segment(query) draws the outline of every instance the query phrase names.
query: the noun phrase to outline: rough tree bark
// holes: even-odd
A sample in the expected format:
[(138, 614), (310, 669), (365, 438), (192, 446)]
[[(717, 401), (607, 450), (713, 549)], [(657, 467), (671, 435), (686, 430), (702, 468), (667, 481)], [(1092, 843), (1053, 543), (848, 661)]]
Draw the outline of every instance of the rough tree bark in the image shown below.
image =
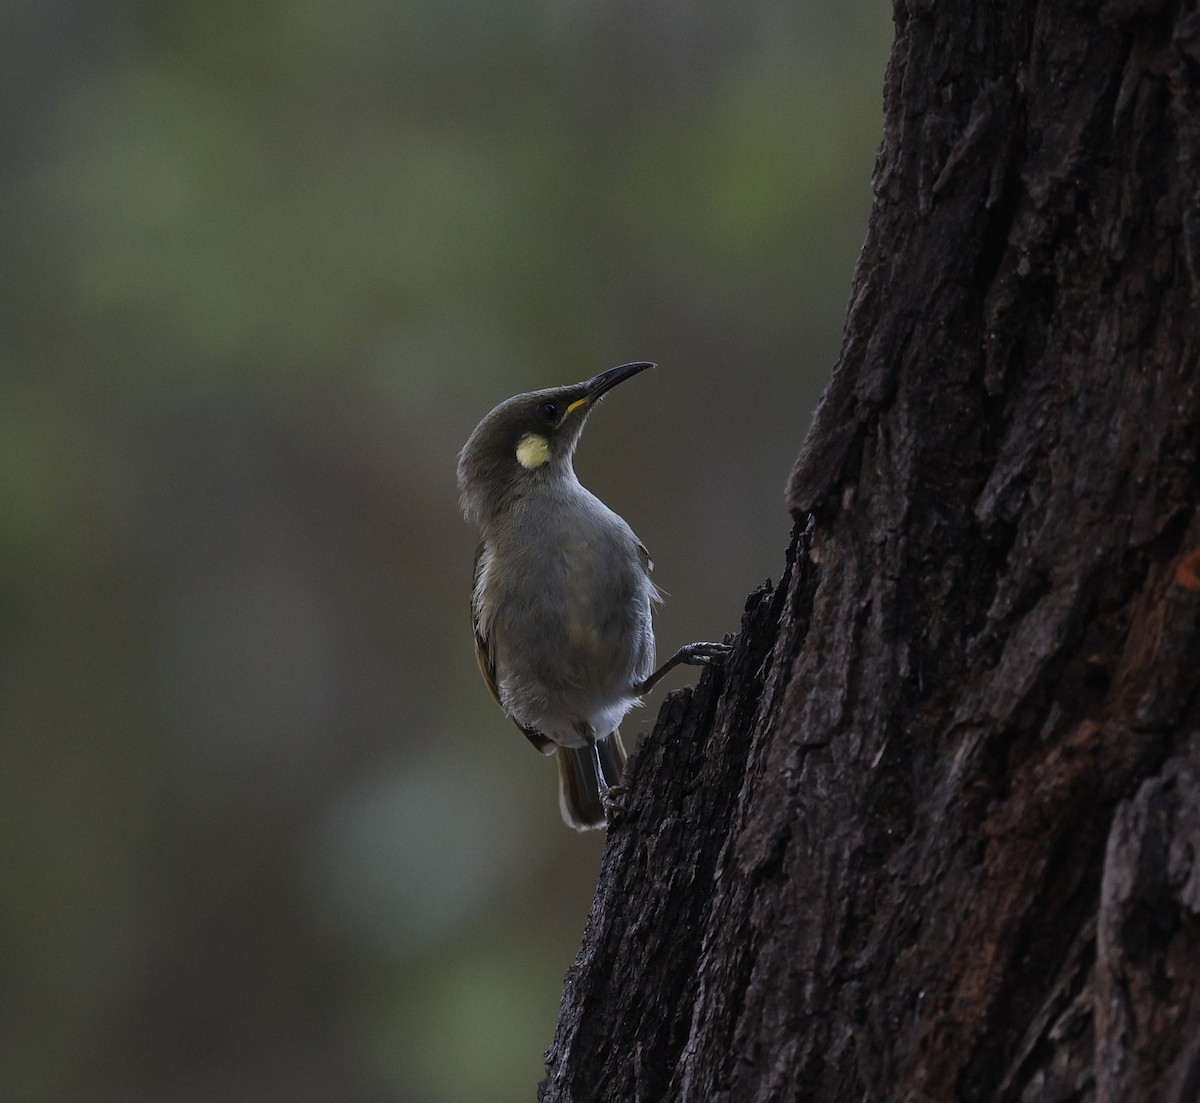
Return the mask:
[(630, 768), (626, 816), (611, 829), (595, 904), (567, 988), (539, 1099), (549, 1101), (1200, 1100), (1200, 578), (1197, 574), (1200, 423), (1200, 10), (1195, 2), (1014, 0), (1008, 5), (911, 0), (898, 5), (869, 235), (855, 277), (843, 350), (787, 488), (795, 528), (784, 579), (751, 595), (733, 664), (670, 698)]

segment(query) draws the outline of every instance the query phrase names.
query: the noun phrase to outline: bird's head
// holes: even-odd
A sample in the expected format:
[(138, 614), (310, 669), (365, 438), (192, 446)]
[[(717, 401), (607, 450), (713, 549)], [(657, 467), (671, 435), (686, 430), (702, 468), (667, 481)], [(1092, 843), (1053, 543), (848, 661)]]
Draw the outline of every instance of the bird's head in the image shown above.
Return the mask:
[(481, 526), (504, 509), (513, 498), (549, 479), (573, 477), (572, 457), (589, 412), (611, 388), (654, 364), (638, 361), (607, 370), (582, 383), (521, 394), (504, 401), (483, 418), (469, 438), (459, 456), (458, 479), (464, 516)]

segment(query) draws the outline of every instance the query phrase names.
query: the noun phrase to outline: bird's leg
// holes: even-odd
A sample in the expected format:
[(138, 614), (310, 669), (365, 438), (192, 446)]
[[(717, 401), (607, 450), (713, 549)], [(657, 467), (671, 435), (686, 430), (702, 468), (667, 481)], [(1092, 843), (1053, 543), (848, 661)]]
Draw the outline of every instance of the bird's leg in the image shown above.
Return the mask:
[(733, 649), (732, 645), (724, 643), (696, 642), (681, 647), (665, 664), (643, 681), (635, 684), (632, 688), (634, 693), (640, 696), (650, 692), (663, 677), (679, 665), (693, 665), (702, 666), (724, 662)]
[(625, 807), (623, 802), (624, 790), (621, 784), (610, 786), (606, 780), (598, 741), (592, 741), (590, 747), (596, 774), (599, 796), (607, 821), (611, 825), (620, 814), (624, 812)]
[(586, 742), (591, 755), (593, 766), (595, 772), (598, 792), (602, 804), (607, 811), (611, 799), (610, 794), (618, 794), (618, 787), (610, 786), (606, 780), (599, 742), (596, 738), (593, 728), (585, 721), (580, 720), (574, 725), (576, 731)]
[(600, 755), (599, 744), (594, 740), (590, 742), (590, 749), (596, 774), (599, 793), (603, 801), (606, 796), (610, 788), (606, 781)]

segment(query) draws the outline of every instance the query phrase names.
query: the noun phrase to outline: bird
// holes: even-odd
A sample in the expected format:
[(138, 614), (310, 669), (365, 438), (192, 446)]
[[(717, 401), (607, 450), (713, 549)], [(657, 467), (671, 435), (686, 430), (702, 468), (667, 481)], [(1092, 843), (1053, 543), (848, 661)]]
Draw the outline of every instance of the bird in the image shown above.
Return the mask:
[(728, 643), (699, 642), (683, 646), (656, 671), (652, 609), (663, 597), (651, 578), (652, 559), (626, 521), (581, 485), (572, 459), (588, 416), (610, 389), (655, 365), (642, 360), (613, 367), (581, 383), (520, 394), (503, 401), (481, 420), (458, 455), (457, 477), (463, 516), (480, 531), (470, 603), (479, 670), (492, 696), (538, 751), (557, 756), (560, 810), (567, 825), (580, 831), (607, 827), (627, 759), (618, 724), (665, 675), (680, 664), (705, 665), (724, 661), (732, 649)]

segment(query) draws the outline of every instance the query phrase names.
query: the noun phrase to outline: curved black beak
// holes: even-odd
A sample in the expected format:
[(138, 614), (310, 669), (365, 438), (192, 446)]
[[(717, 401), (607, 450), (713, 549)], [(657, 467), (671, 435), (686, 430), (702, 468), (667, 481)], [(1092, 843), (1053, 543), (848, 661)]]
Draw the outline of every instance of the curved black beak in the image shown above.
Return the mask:
[(657, 366), (651, 362), (634, 362), (612, 368), (595, 376), (584, 384), (588, 400), (593, 402), (615, 386), (642, 371)]
[(578, 385), (584, 392), (583, 396), (571, 402), (567, 409), (567, 416), (579, 410), (587, 411), (606, 393), (618, 384), (642, 371), (657, 366), (651, 362), (634, 362), (609, 369)]
[(595, 376), (583, 384), (586, 392), (586, 401), (589, 405), (593, 403), (618, 384), (647, 369), (655, 367), (655, 363), (647, 362), (633, 362), (609, 369)]

